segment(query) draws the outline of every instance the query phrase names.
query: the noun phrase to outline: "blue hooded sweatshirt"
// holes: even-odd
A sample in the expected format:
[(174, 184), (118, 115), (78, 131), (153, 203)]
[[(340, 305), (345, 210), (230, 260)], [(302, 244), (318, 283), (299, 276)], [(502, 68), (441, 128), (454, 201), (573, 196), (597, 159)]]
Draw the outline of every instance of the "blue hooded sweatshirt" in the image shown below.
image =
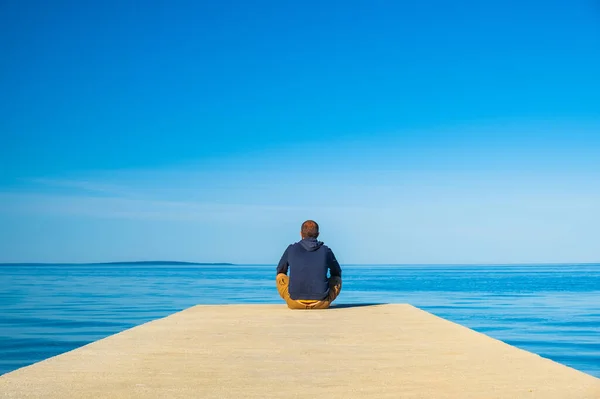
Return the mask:
[(287, 274), (290, 269), (289, 286), (289, 293), (291, 298), (295, 300), (321, 300), (327, 297), (329, 290), (329, 280), (327, 275), (328, 269), (331, 277), (336, 276), (341, 277), (341, 268), (331, 249), (322, 242), (314, 238), (305, 238), (298, 242), (289, 246), (285, 251), (277, 267), (277, 274), (282, 273)]

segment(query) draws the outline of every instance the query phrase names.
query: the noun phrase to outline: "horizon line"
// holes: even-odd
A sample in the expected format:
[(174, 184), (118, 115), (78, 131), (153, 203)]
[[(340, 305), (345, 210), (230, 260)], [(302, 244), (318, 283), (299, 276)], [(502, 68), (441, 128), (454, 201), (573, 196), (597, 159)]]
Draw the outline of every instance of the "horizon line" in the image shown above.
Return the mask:
[[(172, 265), (204, 265), (208, 266), (212, 265), (243, 266), (261, 266), (276, 265), (276, 262), (272, 263), (242, 263), (220, 262), (170, 261), (159, 260), (155, 261), (112, 261), (90, 262), (0, 262), (0, 266), (7, 266), (12, 265), (16, 266), (37, 265), (63, 265), (67, 266), (72, 265), (116, 265), (139, 264)], [(521, 265), (599, 265), (600, 261), (595, 262), (522, 262), (476, 263), (341, 263), (341, 265), (350, 266), (498, 266)]]

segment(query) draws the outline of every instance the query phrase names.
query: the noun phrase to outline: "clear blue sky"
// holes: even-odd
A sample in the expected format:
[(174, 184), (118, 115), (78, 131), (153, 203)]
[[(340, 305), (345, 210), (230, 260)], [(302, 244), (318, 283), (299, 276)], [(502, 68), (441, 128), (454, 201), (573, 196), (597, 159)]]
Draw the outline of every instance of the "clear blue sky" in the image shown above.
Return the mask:
[(148, 1), (3, 1), (0, 11), (0, 262), (42, 262), (170, 259), (174, 260), (276, 263), (286, 245), (297, 240), (300, 222), (311, 217), (321, 223), (322, 240), (330, 245), (342, 263), (600, 262), (600, 6), (594, 1), (260, 1)]

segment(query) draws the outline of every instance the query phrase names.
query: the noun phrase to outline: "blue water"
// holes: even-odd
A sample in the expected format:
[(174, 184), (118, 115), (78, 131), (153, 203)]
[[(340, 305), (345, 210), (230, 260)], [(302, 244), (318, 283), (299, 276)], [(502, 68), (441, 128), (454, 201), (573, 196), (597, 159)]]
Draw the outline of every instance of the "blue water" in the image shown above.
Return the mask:
[[(196, 304), (253, 303), (281, 303), (274, 288), (274, 266), (93, 266), (30, 265), (26, 266), (0, 266), (0, 374), (37, 362), (142, 323), (170, 314)], [(600, 265), (511, 265), (507, 266), (344, 266), (344, 287), (338, 303), (410, 303), (438, 315), (511, 344), (596, 376), (600, 377)]]

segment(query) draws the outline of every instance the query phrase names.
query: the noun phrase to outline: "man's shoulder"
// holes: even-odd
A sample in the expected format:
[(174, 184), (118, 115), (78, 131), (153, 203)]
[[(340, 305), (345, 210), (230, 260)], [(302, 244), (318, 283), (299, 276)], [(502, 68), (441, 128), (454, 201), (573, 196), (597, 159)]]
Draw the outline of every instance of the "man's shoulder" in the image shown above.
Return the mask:
[[(287, 246), (286, 251), (297, 248), (303, 248), (302, 243), (301, 241), (300, 241), (289, 244), (288, 247)], [(319, 247), (318, 249), (327, 252), (332, 252), (332, 249), (328, 246), (326, 244), (322, 243)]]

